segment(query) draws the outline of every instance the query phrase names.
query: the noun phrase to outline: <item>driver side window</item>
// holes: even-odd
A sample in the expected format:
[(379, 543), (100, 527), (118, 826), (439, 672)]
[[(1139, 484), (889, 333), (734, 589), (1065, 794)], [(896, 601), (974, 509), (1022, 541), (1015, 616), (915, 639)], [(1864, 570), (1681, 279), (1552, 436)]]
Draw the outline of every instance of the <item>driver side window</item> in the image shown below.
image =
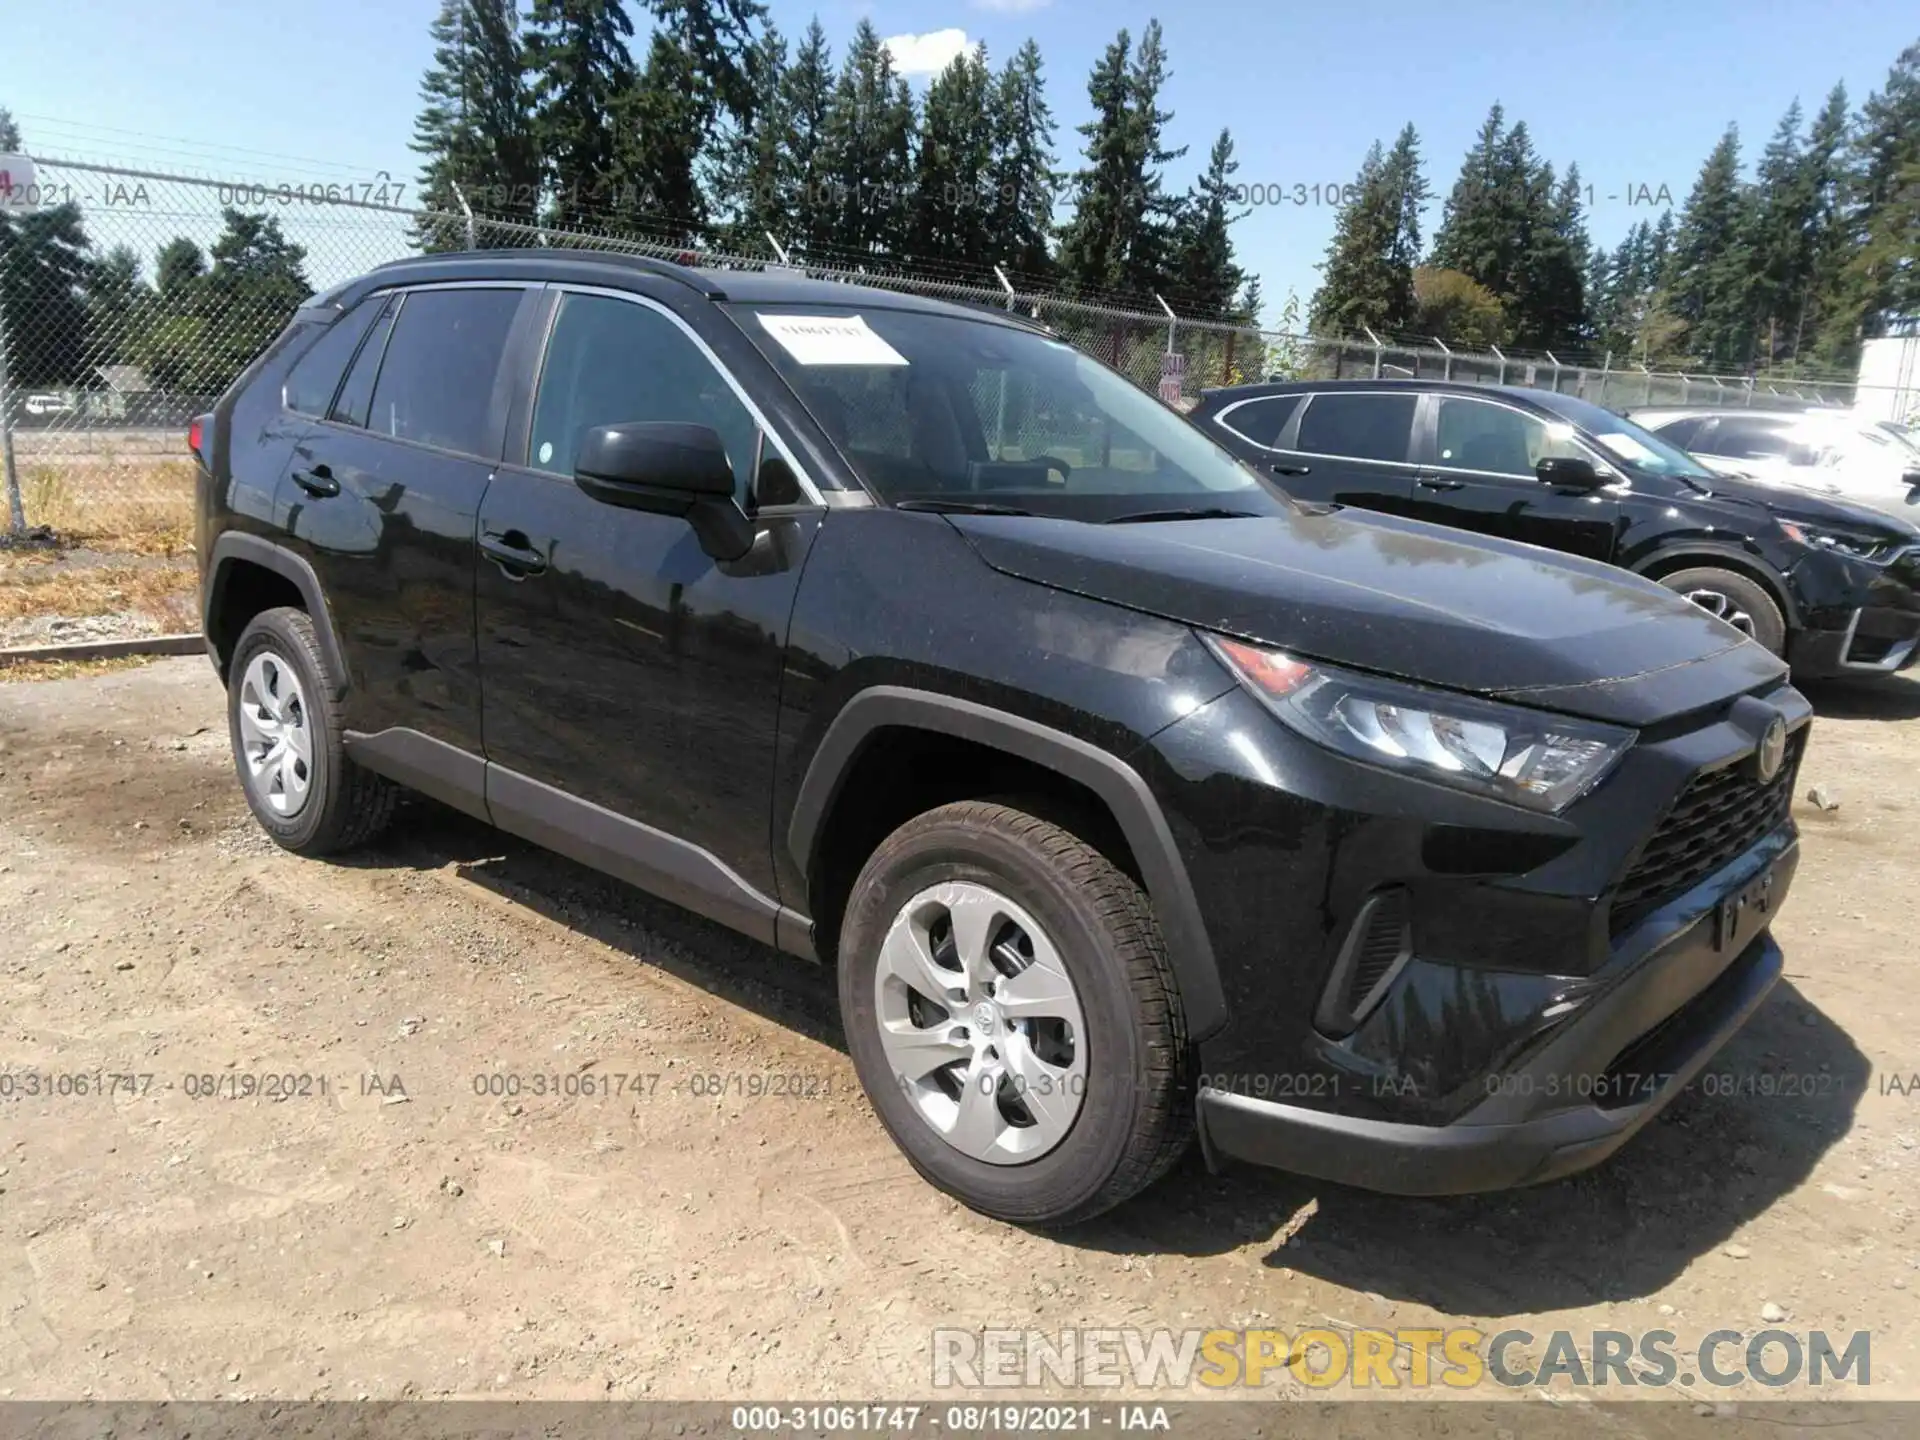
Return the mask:
[(1442, 397), (1437, 407), (1436, 462), (1442, 467), (1533, 479), (1539, 461), (1546, 458), (1580, 458), (1586, 455), (1570, 435), (1563, 435), (1538, 418), (1507, 407), (1467, 398)]
[(758, 424), (724, 378), (695, 343), (674, 321), (645, 305), (605, 296), (565, 293), (553, 325), (537, 391), (527, 461), (531, 468), (571, 477), (581, 436), (591, 427), (626, 422), (675, 422), (708, 425), (720, 435), (735, 476), (735, 498), (746, 506), (758, 443)]

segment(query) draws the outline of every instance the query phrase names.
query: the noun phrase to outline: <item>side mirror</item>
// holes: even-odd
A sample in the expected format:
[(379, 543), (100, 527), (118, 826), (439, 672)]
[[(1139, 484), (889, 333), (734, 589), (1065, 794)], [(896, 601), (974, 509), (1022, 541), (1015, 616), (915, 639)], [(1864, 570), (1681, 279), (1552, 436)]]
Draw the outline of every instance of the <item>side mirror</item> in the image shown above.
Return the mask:
[(1597, 489), (1607, 483), (1586, 457), (1545, 457), (1536, 464), (1535, 471), (1537, 478), (1544, 484), (1567, 488), (1589, 490)]
[(705, 551), (716, 560), (735, 560), (746, 554), (753, 540), (753, 525), (734, 499), (734, 472), (719, 434), (708, 426), (672, 422), (631, 422), (594, 427), (583, 433), (575, 465), (575, 481), (582, 491), (601, 503), (687, 519)]

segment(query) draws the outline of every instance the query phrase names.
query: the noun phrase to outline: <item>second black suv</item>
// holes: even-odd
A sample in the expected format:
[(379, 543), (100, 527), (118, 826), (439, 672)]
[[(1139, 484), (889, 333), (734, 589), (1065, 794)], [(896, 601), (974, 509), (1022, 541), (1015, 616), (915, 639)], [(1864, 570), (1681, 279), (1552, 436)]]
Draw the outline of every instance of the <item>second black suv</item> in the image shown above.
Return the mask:
[(1796, 678), (1884, 676), (1920, 661), (1920, 528), (1895, 516), (1803, 490), (1717, 475), (1680, 449), (1629, 420), (1584, 400), (1547, 391), (1423, 381), (1350, 381), (1265, 384), (1209, 391), (1190, 417), (1301, 500), (1337, 503), (1424, 519), (1616, 564), (1663, 583), (1790, 660)]
[(370, 839), (408, 786), (799, 955), (835, 965), (849, 1053), (882, 1122), (922, 1174), (982, 1212), (1035, 1224), (1088, 1217), (1150, 1183), (1187, 1145), (1397, 1192), (1451, 1192), (1543, 1180), (1600, 1161), (1664, 1106), (1768, 993), (1783, 965), (1769, 930), (1798, 860), (1789, 799), (1810, 716), (1776, 657), (1662, 588), (1610, 567), (1401, 519), (1305, 513), (1166, 406), (1069, 346), (1011, 317), (826, 282), (550, 250), (427, 258), (388, 266), (312, 300), (210, 415), (195, 422), (205, 634), (226, 688), (234, 762), (252, 813), (282, 847), (315, 856)]

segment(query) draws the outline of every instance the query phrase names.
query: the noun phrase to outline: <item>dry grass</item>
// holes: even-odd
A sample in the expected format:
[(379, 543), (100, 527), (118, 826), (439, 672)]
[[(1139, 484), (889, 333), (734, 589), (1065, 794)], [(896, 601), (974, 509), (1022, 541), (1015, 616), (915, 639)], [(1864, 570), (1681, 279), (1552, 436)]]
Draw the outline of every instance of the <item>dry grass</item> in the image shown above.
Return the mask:
[(29, 463), (23, 467), (21, 486), (28, 523), (51, 527), (65, 544), (113, 552), (142, 555), (177, 555), (191, 549), (195, 469), (191, 462), (168, 458), (78, 456)]
[(0, 664), (0, 683), (26, 683), (96, 676), (143, 667), (159, 657), (147, 656), (127, 656), (99, 659), (20, 662), (9, 665)]
[(58, 552), (0, 554), (0, 621), (47, 615), (76, 618), (133, 611), (156, 620), (161, 633), (185, 633), (198, 629), (197, 572), (190, 563), (111, 563), (83, 565), (68, 563)]

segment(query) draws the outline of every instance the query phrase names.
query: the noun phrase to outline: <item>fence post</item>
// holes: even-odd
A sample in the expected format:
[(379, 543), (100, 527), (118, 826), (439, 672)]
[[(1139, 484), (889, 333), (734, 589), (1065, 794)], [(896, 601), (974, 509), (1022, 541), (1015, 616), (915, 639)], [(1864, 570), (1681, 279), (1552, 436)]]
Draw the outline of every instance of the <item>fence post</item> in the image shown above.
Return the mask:
[(1498, 363), (1497, 379), (1496, 383), (1504, 386), (1506, 379), (1506, 368), (1507, 362), (1506, 358), (1497, 345), (1490, 344), (1489, 346)]
[(0, 465), (3, 465), (9, 515), (9, 532), (16, 536), (24, 535), (26, 522), (13, 442), (13, 399), (9, 376), (10, 366), (10, 337), (6, 323), (4, 296), (0, 294)]
[(781, 264), (791, 269), (791, 261), (789, 253), (774, 235), (769, 231), (763, 230), (763, 234)]
[(1006, 293), (1006, 308), (1010, 313), (1015, 308), (1016, 298), (1016, 292), (1000, 265), (994, 264), (991, 269)]
[(1166, 353), (1170, 355), (1175, 353), (1176, 347), (1177, 325), (1177, 317), (1175, 313), (1167, 303), (1158, 293), (1154, 293), (1153, 297), (1160, 306), (1168, 320), (1168, 333)]
[(1452, 351), (1439, 337), (1433, 337), (1434, 342), (1443, 351), (1443, 380), (1451, 380)]
[(467, 249), (471, 251), (478, 249), (474, 214), (457, 182), (450, 180), (452, 190), (465, 218)]
[(1361, 325), (1372, 344), (1374, 349), (1374, 360), (1372, 372), (1372, 378), (1377, 379), (1381, 377), (1384, 346), (1377, 336), (1369, 327)]
[(1653, 397), (1653, 375), (1645, 363), (1641, 362), (1636, 365), (1645, 378), (1644, 387), (1645, 393), (1642, 405), (1651, 405)]
[(1554, 374), (1550, 388), (1553, 392), (1558, 393), (1560, 389), (1560, 374), (1564, 367), (1550, 350), (1542, 352), (1553, 367)]

